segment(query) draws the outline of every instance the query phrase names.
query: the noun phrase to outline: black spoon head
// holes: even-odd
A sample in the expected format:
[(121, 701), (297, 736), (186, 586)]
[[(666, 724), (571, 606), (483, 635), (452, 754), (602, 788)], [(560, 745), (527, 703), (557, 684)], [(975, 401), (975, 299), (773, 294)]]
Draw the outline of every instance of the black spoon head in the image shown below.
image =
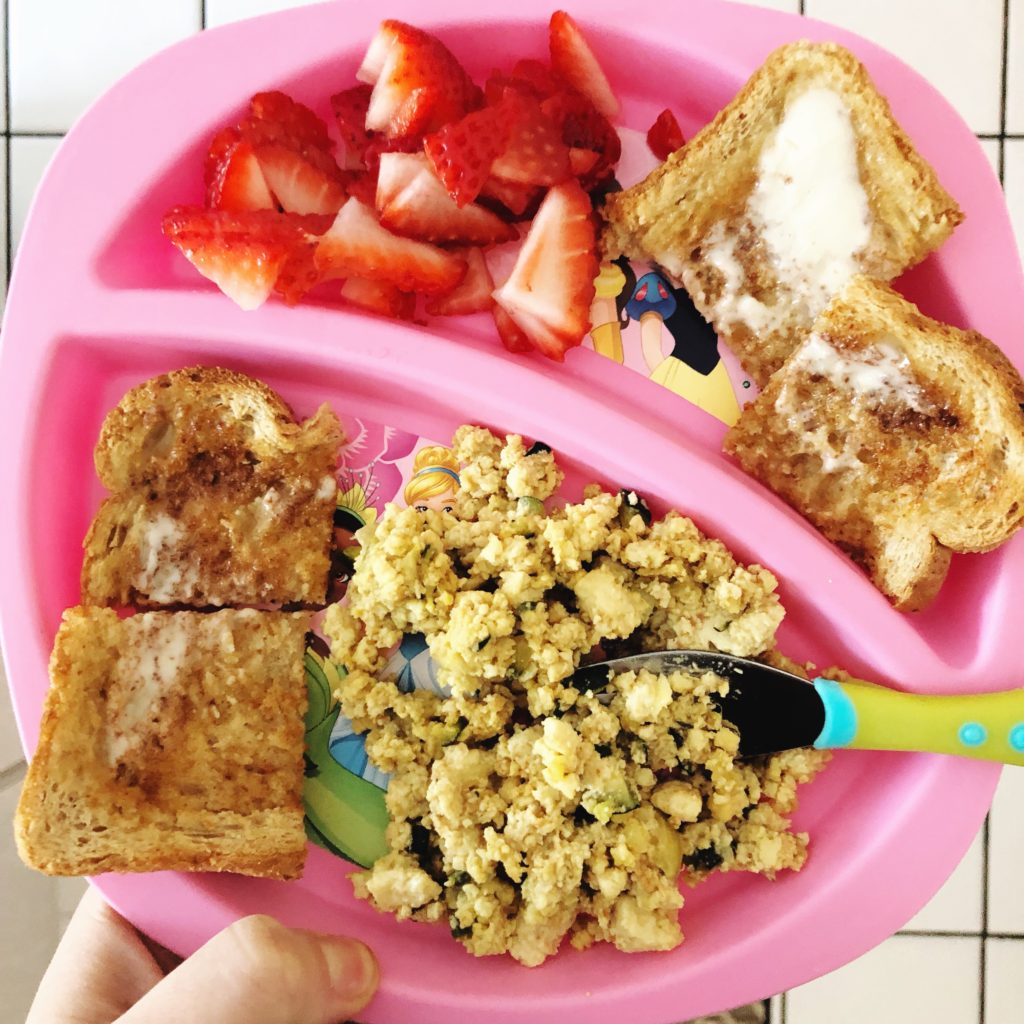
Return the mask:
[(577, 671), (571, 682), (578, 688), (600, 692), (606, 684), (610, 674), (644, 669), (656, 673), (683, 671), (704, 673), (710, 671), (728, 680), (729, 689), (725, 697), (714, 697), (724, 718), (737, 728), (740, 736), (740, 755), (746, 757), (812, 745), (822, 731), (825, 719), (824, 706), (814, 686), (796, 675), (753, 660), (716, 652), (684, 650), (647, 653), (589, 665)]

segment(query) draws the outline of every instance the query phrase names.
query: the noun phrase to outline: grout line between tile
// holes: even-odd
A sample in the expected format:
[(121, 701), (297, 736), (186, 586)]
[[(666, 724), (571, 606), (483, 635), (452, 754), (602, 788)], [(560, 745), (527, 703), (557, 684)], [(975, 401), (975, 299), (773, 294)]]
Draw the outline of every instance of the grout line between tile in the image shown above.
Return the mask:
[(25, 760), (20, 760), (14, 764), (0, 771), (0, 790), (4, 790), (13, 784), (20, 784), (21, 780), (27, 768)]
[(899, 937), (924, 938), (955, 938), (974, 939), (986, 937), (984, 933), (979, 931), (937, 930), (924, 930), (906, 929), (895, 934)]
[(998, 160), (998, 174), (1000, 182), (1004, 184), (1005, 164), (1005, 143), (1007, 122), (1008, 94), (1009, 32), (1010, 0), (1003, 0), (1003, 13), (1001, 51), (1000, 112), (999, 133), (1002, 141), (999, 149)]
[(806, 0), (799, 0), (799, 15), (805, 15), (806, 13), (805, 6), (806, 8)]
[(28, 130), (18, 130), (16, 131), (8, 130), (3, 133), (8, 138), (32, 138), (55, 139), (63, 138), (66, 132), (62, 131), (54, 131), (42, 130), (38, 131)]
[(205, 30), (207, 26), (206, 0), (200, 0), (199, 4), (200, 20), (200, 31)]
[(781, 1019), (779, 1024), (787, 1024), (788, 996), (787, 992), (781, 993), (780, 1003)]
[(3, 7), (3, 40), (5, 67), (4, 84), (4, 98), (6, 114), (4, 154), (5, 178), (5, 222), (4, 243), (6, 254), (5, 279), (5, 288), (9, 285), (12, 268), (12, 232), (11, 169), (11, 149), (10, 128), (12, 115), (11, 104), (10, 71), (11, 64), (10, 57), (9, 9), (11, 4), (5, 0)]

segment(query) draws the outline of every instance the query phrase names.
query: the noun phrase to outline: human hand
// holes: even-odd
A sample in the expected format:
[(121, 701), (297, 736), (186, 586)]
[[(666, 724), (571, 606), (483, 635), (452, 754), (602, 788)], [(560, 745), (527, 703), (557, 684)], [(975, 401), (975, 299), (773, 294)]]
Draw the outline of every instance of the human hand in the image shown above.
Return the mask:
[(143, 937), (90, 887), (79, 905), (41, 983), (25, 1024), (163, 1024), (174, 1019), (202, 1024), (337, 1024), (361, 1010), (370, 1000), (379, 982), (377, 964), (369, 948), (352, 939), (289, 929), (267, 916), (245, 917), (218, 934), (184, 962)]

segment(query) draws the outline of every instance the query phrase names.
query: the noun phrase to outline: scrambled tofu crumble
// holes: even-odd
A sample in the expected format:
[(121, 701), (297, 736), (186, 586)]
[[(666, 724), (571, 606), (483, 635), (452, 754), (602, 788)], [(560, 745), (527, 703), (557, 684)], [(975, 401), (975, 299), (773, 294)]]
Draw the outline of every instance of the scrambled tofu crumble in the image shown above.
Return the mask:
[[(808, 837), (789, 831), (797, 784), (813, 778), (828, 755), (804, 750), (738, 761), (738, 737), (711, 699), (728, 685), (715, 675), (619, 673), (597, 691), (575, 688), (571, 678), (579, 663), (648, 650), (699, 648), (782, 661), (773, 640), (784, 613), (767, 569), (739, 565), (720, 541), (704, 537), (690, 520), (673, 511), (655, 522), (635, 493), (611, 494), (591, 485), (580, 503), (545, 509), (562, 476), (549, 448), (463, 426), (452, 441), (462, 484), (452, 513), (389, 506), (380, 520), (359, 534), (361, 548), (346, 605), (332, 605), (325, 623), (334, 658), (348, 669), (337, 697), (357, 730), (366, 731), (368, 757), (392, 778), (387, 792), (389, 853), (353, 879), (356, 893), (383, 911), (421, 921), (447, 921), (454, 936), (476, 955), (508, 953), (525, 965), (538, 965), (556, 951), (567, 934), (578, 949), (602, 939), (625, 951), (668, 950), (681, 943), (679, 878), (695, 884), (713, 871), (745, 870), (766, 875), (803, 866)], [(424, 691), (403, 692), (384, 674), (389, 651), (409, 632), (424, 634), (447, 697)]]

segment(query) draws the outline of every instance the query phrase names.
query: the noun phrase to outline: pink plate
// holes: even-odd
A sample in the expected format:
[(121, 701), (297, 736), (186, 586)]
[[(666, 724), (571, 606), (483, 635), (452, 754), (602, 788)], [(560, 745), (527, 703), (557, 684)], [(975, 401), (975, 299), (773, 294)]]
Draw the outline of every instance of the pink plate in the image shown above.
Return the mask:
[[(1024, 607), (1024, 537), (987, 556), (957, 557), (940, 600), (924, 615), (896, 614), (853, 565), (719, 453), (723, 426), (678, 396), (588, 350), (571, 353), (565, 366), (505, 354), (487, 317), (407, 327), (321, 304), (289, 309), (274, 300), (255, 313), (242, 313), (193, 272), (159, 234), (160, 215), (174, 203), (199, 200), (204, 146), (218, 126), (236, 121), (251, 93), (280, 87), (327, 115), (326, 97), (349, 83), (382, 12), (377, 4), (343, 2), (294, 10), (198, 35), (159, 55), (118, 83), (71, 131), (44, 179), (21, 243), (6, 315), (0, 381), (4, 444), (0, 450), (0, 604), (8, 672), (25, 748), (36, 745), (49, 649), (63, 608), (78, 602), (82, 538), (100, 495), (90, 456), (102, 418), (128, 387), (154, 374), (197, 362), (226, 365), (264, 378), (304, 415), (325, 399), (338, 409), (441, 441), (464, 420), (545, 439), (581, 474), (638, 489), (662, 507), (677, 506), (745, 558), (765, 562), (779, 577), (788, 616), (781, 639), (789, 654), (924, 691), (982, 690), (1024, 683), (1019, 656), (1020, 607)], [(238, 915), (263, 910), (294, 924), (358, 934), (376, 949), (383, 967), (382, 990), (363, 1017), (372, 1022), (675, 1021), (765, 996), (836, 968), (900, 928), (943, 883), (979, 828), (999, 774), (996, 766), (931, 756), (841, 754), (805, 795), (797, 823), (813, 835), (807, 869), (772, 882), (739, 874), (720, 877), (689, 894), (682, 918), (688, 941), (670, 954), (625, 955), (608, 948), (564, 952), (531, 971), (505, 958), (473, 959), (442, 928), (398, 923), (352, 898), (345, 863), (314, 847), (302, 882), (278, 883), (209, 875), (105, 876), (95, 882), (138, 927), (184, 955)], [(663, 5), (649, 17), (625, 0), (589, 0), (578, 13), (624, 104), (624, 124), (644, 129), (666, 104), (676, 109), (687, 136), (714, 115), (774, 46), (801, 36), (845, 42), (863, 59), (906, 129), (968, 215), (947, 246), (899, 284), (928, 313), (984, 332), (1024, 366), (1019, 324), (1024, 282), (998, 184), (973, 134), (944, 100), (904, 64), (863, 40), (814, 21), (708, 0)], [(518, 55), (544, 54), (549, 3), (519, 0), (508, 16), (482, 18), (478, 2), (393, 0), (385, 13), (437, 31), (477, 76)]]

